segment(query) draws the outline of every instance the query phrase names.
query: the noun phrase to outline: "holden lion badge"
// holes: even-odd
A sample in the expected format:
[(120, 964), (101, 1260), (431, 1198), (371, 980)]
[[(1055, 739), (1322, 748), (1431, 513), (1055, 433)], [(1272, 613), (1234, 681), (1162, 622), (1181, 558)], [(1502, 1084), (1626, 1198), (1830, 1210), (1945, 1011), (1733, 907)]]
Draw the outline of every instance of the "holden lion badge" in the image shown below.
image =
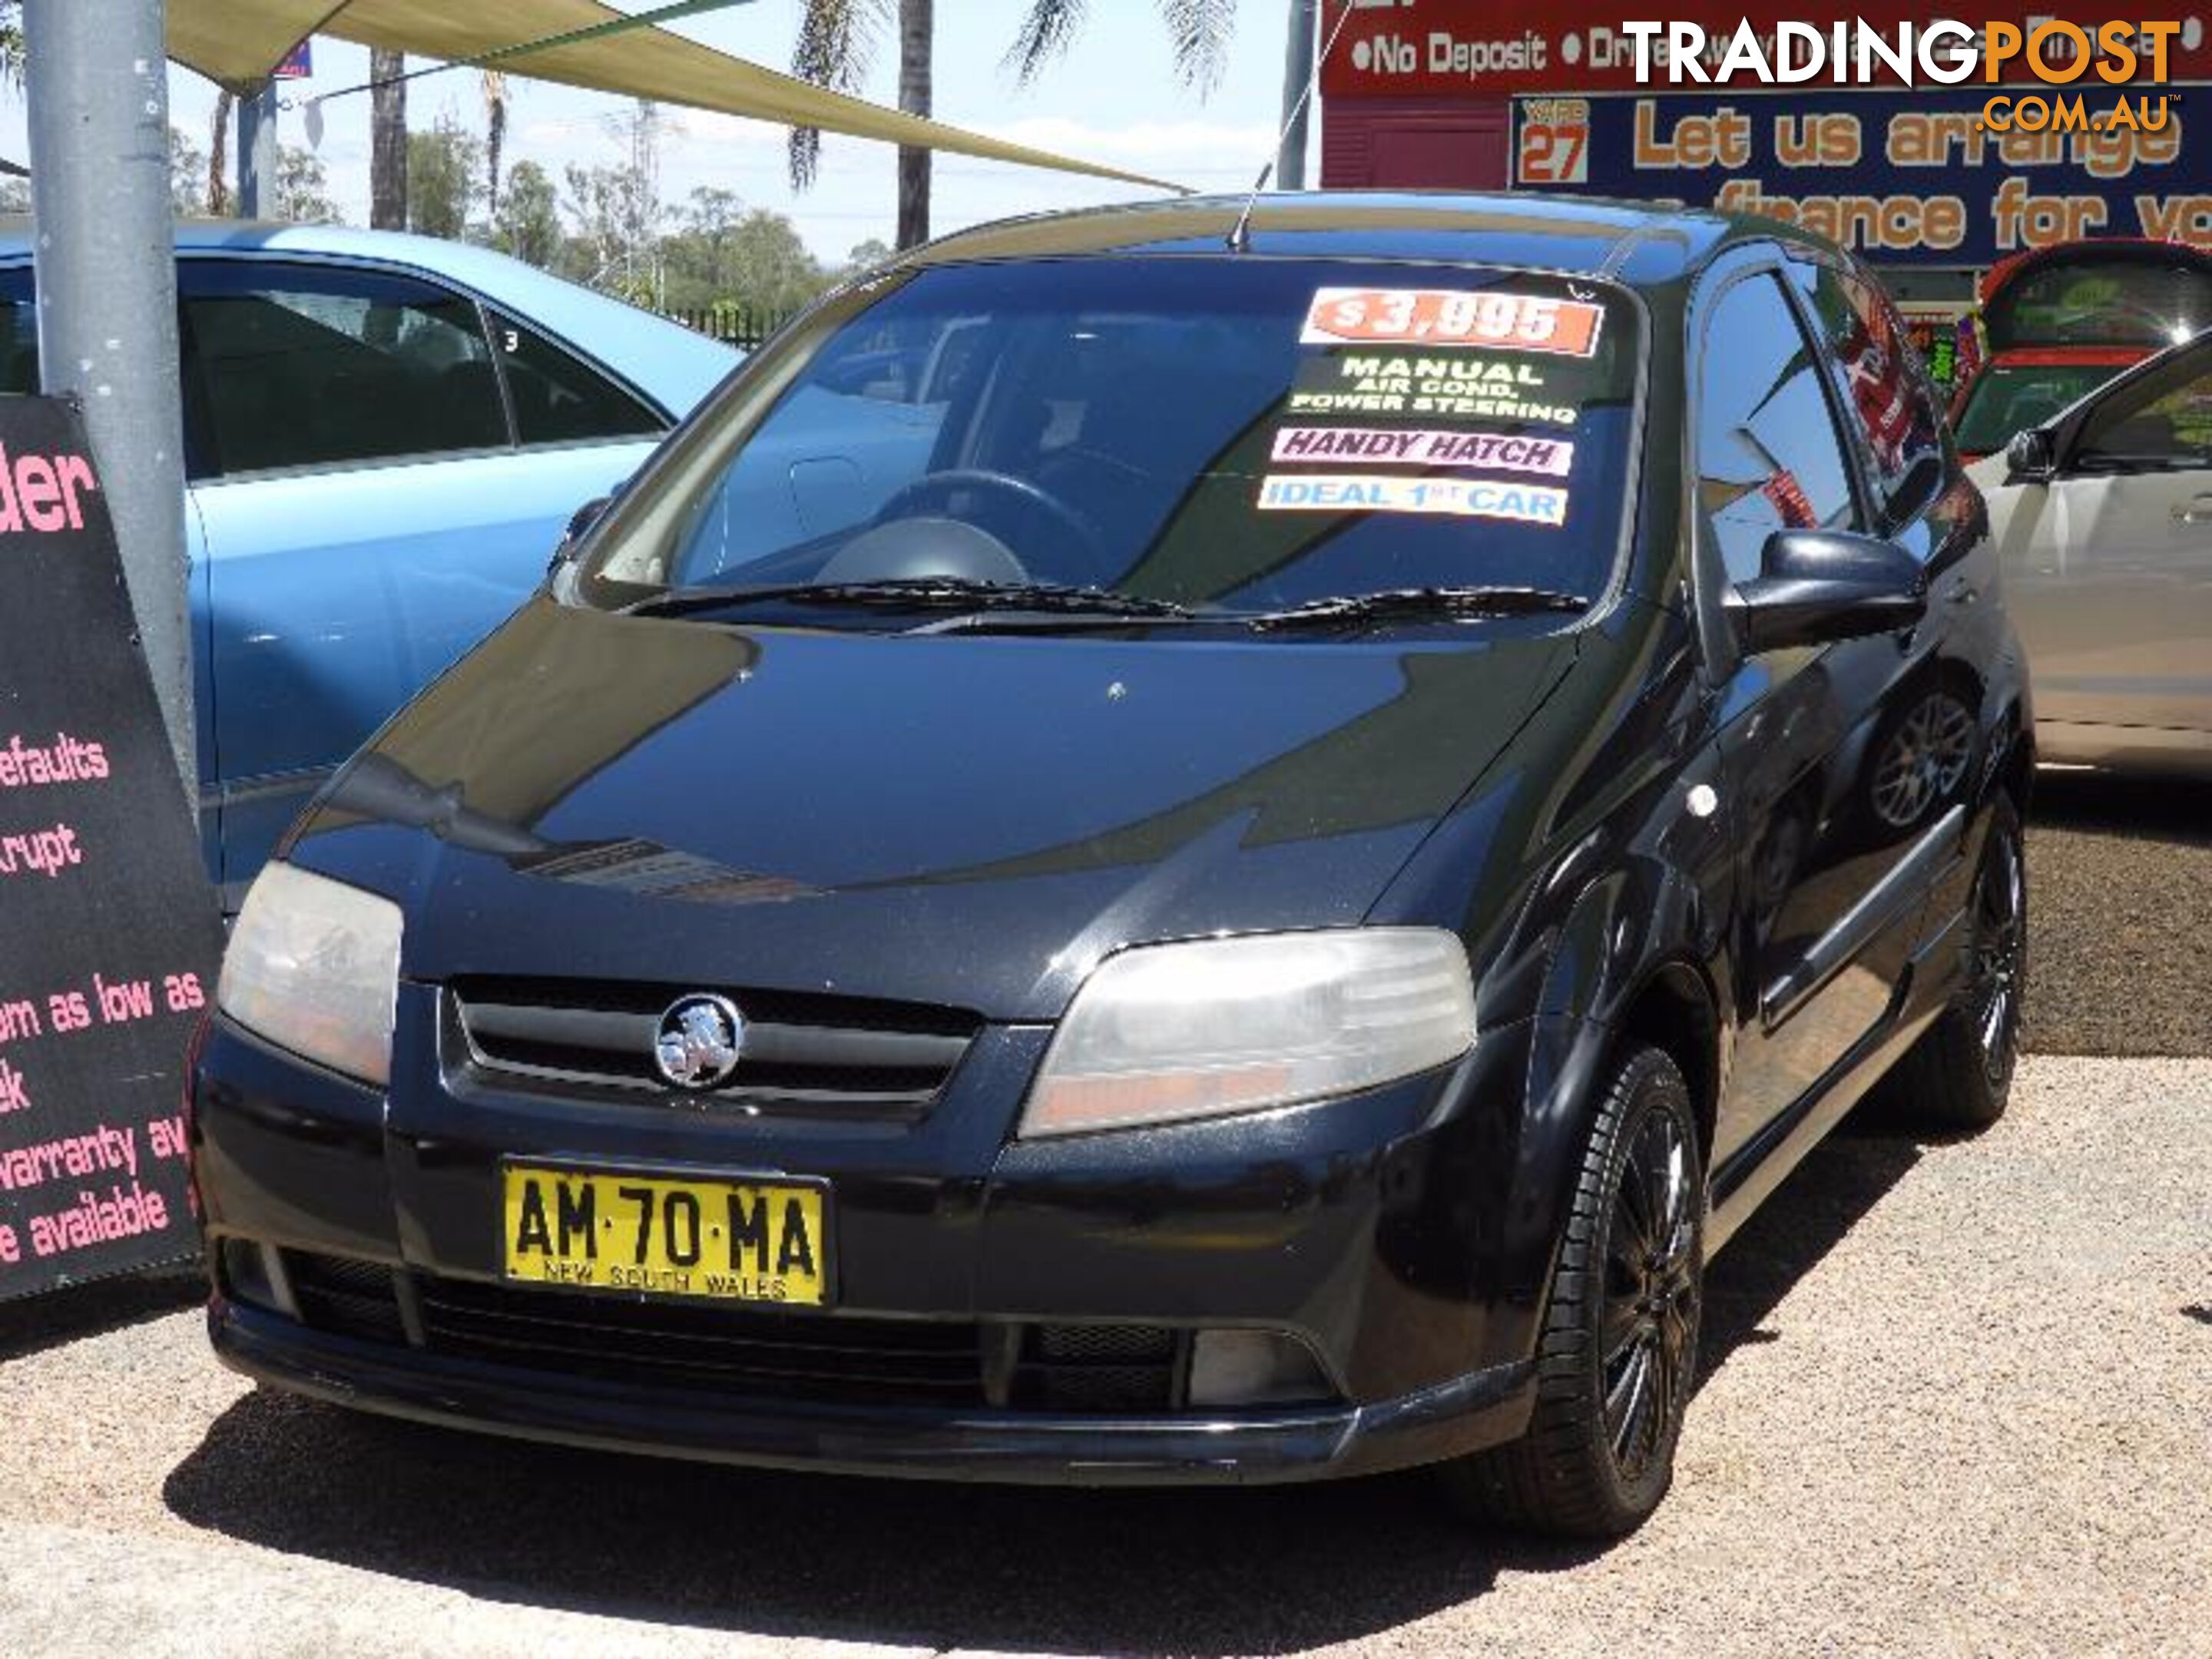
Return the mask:
[(736, 1006), (725, 997), (704, 994), (687, 996), (672, 1004), (660, 1018), (653, 1049), (657, 1071), (672, 1085), (689, 1090), (711, 1089), (726, 1081), (737, 1067), (744, 1046), (745, 1024)]

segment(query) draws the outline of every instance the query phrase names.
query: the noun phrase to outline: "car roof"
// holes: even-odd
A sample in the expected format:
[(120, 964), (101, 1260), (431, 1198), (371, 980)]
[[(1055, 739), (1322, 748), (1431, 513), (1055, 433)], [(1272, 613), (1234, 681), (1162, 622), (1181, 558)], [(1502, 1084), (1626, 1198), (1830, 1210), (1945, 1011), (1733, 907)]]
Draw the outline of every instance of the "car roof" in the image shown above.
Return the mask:
[[(684, 414), (740, 360), (741, 354), (697, 332), (488, 248), (443, 239), (340, 225), (309, 225), (191, 217), (173, 223), (179, 253), (272, 256), (337, 260), (418, 273), (468, 289), (598, 360), (677, 416)], [(31, 257), (30, 223), (25, 215), (0, 216), (0, 266), (23, 263)]]
[(1613, 276), (1634, 286), (1679, 280), (1736, 241), (1778, 240), (1826, 248), (1828, 245), (1786, 224), (1754, 216), (1593, 198), (1454, 191), (1322, 191), (1185, 198), (1008, 220), (950, 235), (896, 261), (916, 265), (1057, 257), (1225, 254), (1241, 216), (1248, 213), (1244, 248), (1253, 254), (1432, 261)]

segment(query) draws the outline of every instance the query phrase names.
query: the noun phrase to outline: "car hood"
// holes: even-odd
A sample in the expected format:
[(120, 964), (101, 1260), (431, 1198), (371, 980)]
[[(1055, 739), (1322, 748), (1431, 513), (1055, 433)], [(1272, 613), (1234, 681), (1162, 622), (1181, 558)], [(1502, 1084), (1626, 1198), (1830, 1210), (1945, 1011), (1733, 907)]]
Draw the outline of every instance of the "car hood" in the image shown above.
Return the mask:
[(1090, 965), (1117, 947), (1163, 938), (1358, 923), (1421, 842), (1509, 742), (1573, 659), (1573, 639), (1525, 623), (1468, 627), (1448, 644), (1182, 636), (898, 635), (726, 626), (605, 615), (538, 599), (398, 717), (342, 773), (295, 833), (294, 862), (398, 899), (406, 916), (402, 971), (413, 979), (519, 974), (839, 993), (957, 1006), (1007, 1021), (1056, 1018)]

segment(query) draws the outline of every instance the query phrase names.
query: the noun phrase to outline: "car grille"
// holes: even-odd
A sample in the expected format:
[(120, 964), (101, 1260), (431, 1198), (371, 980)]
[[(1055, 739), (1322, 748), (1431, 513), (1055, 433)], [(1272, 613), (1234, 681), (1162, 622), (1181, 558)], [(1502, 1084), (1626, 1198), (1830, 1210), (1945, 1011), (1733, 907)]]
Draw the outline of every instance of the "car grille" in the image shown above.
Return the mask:
[(672, 1002), (700, 987), (512, 978), (458, 980), (449, 989), (449, 1009), (470, 1067), (486, 1080), (529, 1091), (604, 1099), (677, 1098), (700, 1109), (910, 1120), (927, 1113), (981, 1028), (980, 1018), (963, 1011), (856, 998), (764, 991), (728, 993), (746, 1019), (743, 1054), (731, 1079), (718, 1089), (676, 1096), (654, 1069), (653, 1051), (660, 1018)]
[(674, 1389), (739, 1400), (893, 1407), (1026, 1410), (1058, 1414), (1161, 1414), (1180, 1399), (1185, 1335), (1170, 1328), (1133, 1325), (1003, 1325), (961, 1321), (836, 1315), (790, 1315), (745, 1308), (698, 1306), (461, 1279), (288, 1249), (284, 1260), (304, 1324), (334, 1334), (412, 1346), (433, 1354), (567, 1376)]
[(454, 1357), (558, 1371), (565, 1375), (790, 1400), (866, 1404), (981, 1405), (983, 1400), (976, 1327), (970, 1323), (790, 1316), (646, 1303), (558, 1292), (540, 1293), (442, 1279), (422, 1283), (420, 1298), (427, 1347)]
[(404, 1340), (404, 1331), (391, 1270), (378, 1264), (302, 1252), (285, 1252), (286, 1272), (302, 1322), (315, 1328), (356, 1338), (395, 1342)]

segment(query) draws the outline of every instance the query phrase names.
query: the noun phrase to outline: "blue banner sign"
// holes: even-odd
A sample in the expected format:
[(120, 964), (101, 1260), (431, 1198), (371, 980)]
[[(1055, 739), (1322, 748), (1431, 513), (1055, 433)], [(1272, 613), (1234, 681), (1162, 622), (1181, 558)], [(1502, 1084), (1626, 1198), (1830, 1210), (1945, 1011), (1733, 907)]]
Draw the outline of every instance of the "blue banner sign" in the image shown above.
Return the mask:
[(2212, 243), (2212, 109), (2196, 110), (2204, 94), (2166, 90), (2129, 96), (2126, 113), (2115, 117), (2120, 91), (2045, 88), (2055, 98), (2006, 100), (1992, 128), (1990, 88), (1893, 92), (1799, 88), (1775, 94), (1717, 88), (1692, 94), (1521, 97), (1515, 100), (1514, 184), (1520, 188), (1708, 205), (1791, 221), (1826, 235), (1877, 263), (1984, 266), (2019, 250), (2092, 234)]

